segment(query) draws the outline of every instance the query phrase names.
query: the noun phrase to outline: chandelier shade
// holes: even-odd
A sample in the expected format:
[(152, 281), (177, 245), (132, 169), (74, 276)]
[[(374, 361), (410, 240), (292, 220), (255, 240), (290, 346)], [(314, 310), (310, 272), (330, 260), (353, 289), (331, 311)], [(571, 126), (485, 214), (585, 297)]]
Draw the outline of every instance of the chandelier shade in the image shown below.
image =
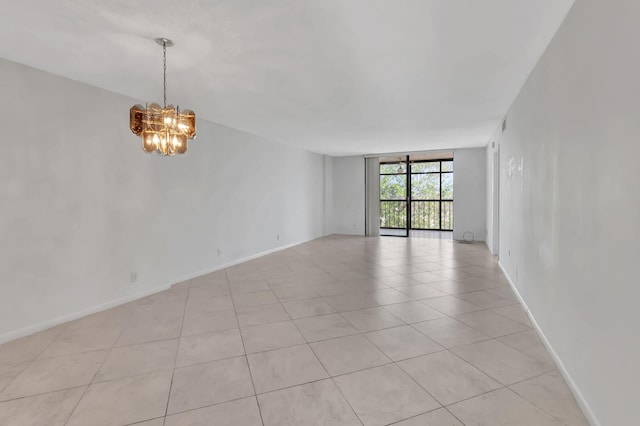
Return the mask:
[(130, 110), (130, 130), (137, 136), (141, 137), (143, 150), (147, 153), (154, 153), (164, 156), (170, 156), (187, 153), (188, 141), (194, 139), (196, 135), (196, 117), (194, 112), (188, 109), (183, 111), (172, 105), (166, 105), (166, 47), (174, 44), (168, 39), (160, 38), (155, 41), (163, 46), (164, 72), (164, 106), (154, 103), (150, 104), (145, 107), (139, 104), (134, 105)]

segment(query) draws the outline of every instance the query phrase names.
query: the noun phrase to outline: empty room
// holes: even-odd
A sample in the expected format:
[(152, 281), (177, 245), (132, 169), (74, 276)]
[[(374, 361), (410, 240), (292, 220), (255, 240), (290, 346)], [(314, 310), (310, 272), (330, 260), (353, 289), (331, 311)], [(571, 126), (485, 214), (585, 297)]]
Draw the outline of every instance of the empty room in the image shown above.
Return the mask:
[(214, 0), (210, 1), (28, 0), (4, 2), (0, 10), (0, 121), (3, 131), (0, 160), (0, 426), (632, 426), (640, 422), (636, 407), (640, 377), (640, 334), (638, 330), (640, 211), (640, 52), (640, 2), (629, 0)]

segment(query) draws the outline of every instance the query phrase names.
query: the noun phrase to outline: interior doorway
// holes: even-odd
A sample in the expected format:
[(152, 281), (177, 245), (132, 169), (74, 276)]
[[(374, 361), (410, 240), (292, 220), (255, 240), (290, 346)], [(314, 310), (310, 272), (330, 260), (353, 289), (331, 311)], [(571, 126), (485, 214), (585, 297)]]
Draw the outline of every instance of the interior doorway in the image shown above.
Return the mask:
[(453, 181), (454, 177), (453, 152), (380, 157), (380, 235), (405, 237), (412, 236), (440, 236), (443, 231), (447, 233), (453, 231)]

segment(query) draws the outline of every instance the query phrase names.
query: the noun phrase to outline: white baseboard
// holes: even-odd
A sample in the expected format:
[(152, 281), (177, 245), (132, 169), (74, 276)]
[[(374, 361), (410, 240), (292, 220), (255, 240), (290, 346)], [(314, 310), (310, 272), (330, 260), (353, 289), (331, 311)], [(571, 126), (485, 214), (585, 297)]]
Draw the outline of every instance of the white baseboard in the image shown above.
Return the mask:
[(8, 342), (64, 323), (120, 305), (126, 303), (169, 289), (172, 285), (164, 285), (159, 287), (151, 289), (138, 293), (80, 310), (75, 312), (21, 328), (11, 332), (0, 335), (0, 344)]
[(500, 268), (518, 299), (525, 310), (532, 324), (555, 363), (581, 409), (589, 422), (593, 426), (601, 426), (601, 424), (594, 415), (593, 411), (576, 384), (569, 374), (566, 368), (535, 319), (531, 311), (522, 297), (511, 278), (503, 266), (501, 262), (497, 262)]
[(31, 325), (0, 335), (0, 344), (4, 343), (39, 332), (58, 325), (123, 304), (152, 295), (159, 292), (167, 290), (176, 284), (241, 263), (289, 248), (299, 245), (312, 240), (306, 240), (277, 247), (248, 256), (208, 268), (177, 278), (166, 284), (121, 298), (90, 307), (65, 315)]
[(192, 279), (242, 263), (290, 248), (314, 240), (313, 239), (293, 243), (273, 248), (248, 256), (227, 262), (186, 275), (176, 280), (170, 287), (176, 284)]

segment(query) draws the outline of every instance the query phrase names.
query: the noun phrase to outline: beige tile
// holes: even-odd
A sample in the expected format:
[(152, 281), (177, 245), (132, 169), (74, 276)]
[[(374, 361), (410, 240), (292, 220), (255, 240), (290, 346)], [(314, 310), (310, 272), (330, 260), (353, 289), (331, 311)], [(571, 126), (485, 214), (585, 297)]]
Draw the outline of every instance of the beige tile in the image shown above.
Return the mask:
[(10, 426), (64, 426), (67, 420), (85, 391), (85, 387), (76, 388), (49, 393), (18, 399), (0, 403), (0, 424)]
[(230, 289), (232, 294), (245, 293), (254, 292), (258, 291), (271, 290), (266, 280), (256, 280), (258, 281), (253, 281), (235, 282), (230, 284)]
[(454, 295), (467, 292), (477, 291), (479, 289), (476, 287), (459, 281), (447, 280), (449, 281), (444, 281), (432, 283), (428, 285), (445, 293), (450, 295)]
[(368, 274), (359, 271), (353, 270), (349, 270), (351, 271), (336, 271), (331, 275), (333, 275), (337, 278), (343, 281), (366, 279), (368, 278)]
[(390, 313), (381, 307), (345, 312), (341, 314), (348, 321), (361, 332), (365, 332), (405, 325), (404, 321), (401, 320)]
[(240, 327), (245, 327), (277, 322), (285, 321), (290, 319), (287, 313), (284, 309), (281, 304), (277, 303), (278, 304), (265, 305), (253, 307), (236, 308), (237, 316)]
[(280, 287), (273, 290), (273, 291), (277, 297), (281, 302), (286, 302), (291, 301), (308, 299), (317, 298), (318, 294), (314, 290), (309, 287)]
[(455, 317), (456, 319), (481, 332), (492, 337), (498, 337), (530, 329), (529, 327), (521, 323), (517, 322), (491, 311), (480, 311), (461, 315)]
[(440, 407), (438, 403), (398, 367), (394, 365), (387, 365), (340, 376), (333, 379), (349, 403), (365, 426), (372, 426), (385, 425), (412, 417)]
[[(477, 290), (488, 290), (496, 288), (504, 287), (508, 287), (507, 281), (500, 275), (494, 276), (474, 276), (458, 280), (462, 283), (473, 287)], [(516, 299), (513, 303), (517, 302)]]
[(489, 268), (482, 266), (469, 266), (467, 267), (460, 268), (461, 271), (466, 272), (474, 276), (493, 276), (501, 273), (500, 271), (493, 268)]
[(241, 399), (207, 407), (167, 416), (163, 426), (209, 426), (213, 425), (218, 426), (262, 426), (261, 418), (255, 396)]
[(466, 271), (462, 268), (459, 269), (455, 268), (451, 268), (449, 269), (443, 269), (435, 271), (434, 270), (434, 274), (444, 277), (446, 279), (453, 279), (455, 280), (462, 279), (474, 276), (475, 274)]
[(418, 301), (412, 301), (414, 302), (409, 302), (384, 306), (384, 308), (400, 319), (408, 323), (412, 323), (445, 317), (446, 315), (434, 309), (429, 307)]
[(467, 426), (483, 426), (487, 425), (496, 426), (561, 426), (562, 424), (511, 391), (504, 388), (446, 407), (451, 412)]
[(397, 364), (412, 377), (442, 405), (447, 405), (503, 387), (502, 385), (477, 369), (448, 351), (443, 351), (403, 361)]
[(228, 285), (228, 281), (226, 275), (224, 271), (218, 271), (191, 279), (189, 285), (190, 288), (202, 287), (211, 286), (218, 286), (223, 287)]
[(361, 292), (358, 288), (354, 288), (343, 283), (339, 282), (334, 282), (336, 283), (331, 283), (316, 285), (312, 287), (315, 292), (320, 296), (327, 297), (339, 295), (350, 294), (354, 293)]
[(447, 317), (439, 319), (412, 324), (415, 328), (441, 345), (448, 348), (464, 345), (490, 339), (490, 337), (452, 318)]
[(395, 304), (404, 302), (411, 301), (412, 297), (408, 296), (408, 295), (401, 292), (396, 289), (386, 288), (388, 289), (378, 289), (367, 293), (368, 297), (376, 302), (381, 305)]
[(281, 287), (287, 287), (296, 286), (305, 282), (297, 275), (293, 274), (293, 275), (269, 278), (266, 279), (270, 288), (273, 289)]
[(172, 371), (165, 371), (141, 376), (119, 379), (107, 382), (93, 384), (88, 388), (66, 426), (119, 426), (160, 417), (164, 415), (171, 382)]
[(231, 296), (215, 296), (217, 297), (201, 298), (192, 298), (186, 303), (185, 315), (194, 315), (213, 312), (223, 310), (228, 310), (234, 308), (233, 302)]
[(423, 272), (421, 273), (409, 274), (408, 276), (409, 278), (424, 284), (427, 283), (443, 281), (449, 279), (433, 272)]
[(388, 356), (393, 360), (397, 361), (439, 351), (443, 350), (444, 348), (429, 338), (425, 336), (410, 326), (403, 326), (367, 333), (366, 337), (371, 341)]
[(239, 329), (229, 329), (229, 330), (190, 336), (185, 336), (180, 339), (176, 365), (178, 367), (207, 362), (244, 355), (245, 353)]
[(24, 363), (10, 364), (4, 365), (0, 365), (0, 393), (31, 363), (29, 361)]
[(521, 396), (569, 426), (590, 426), (575, 400), (571, 392), (558, 372), (553, 372), (511, 386), (510, 388)]
[(502, 383), (508, 385), (552, 371), (554, 366), (536, 360), (496, 340), (486, 341), (458, 347), (451, 350), (465, 360)]
[(392, 266), (388, 267), (388, 269), (394, 272), (401, 274), (411, 274), (425, 272), (425, 269), (418, 265), (400, 265), (396, 266)]
[(241, 329), (242, 336), (247, 354), (250, 353), (275, 349), (284, 347), (297, 345), (306, 343), (304, 339), (292, 321), (281, 322), (268, 324), (244, 328)]
[(259, 395), (258, 399), (265, 426), (358, 426), (362, 425), (355, 414), (331, 380), (324, 380)]
[(310, 345), (312, 349), (331, 376), (335, 376), (389, 363), (392, 361), (365, 337), (361, 335), (354, 335), (313, 343)]
[(323, 273), (309, 274), (303, 274), (299, 273), (299, 275), (303, 281), (307, 284), (314, 285), (320, 284), (331, 283), (338, 281), (338, 279), (333, 275), (328, 273), (322, 272)]
[(19, 363), (33, 360), (45, 350), (47, 346), (51, 344), (63, 328), (56, 328), (47, 330), (6, 343), (0, 345), (0, 364)]
[(322, 379), (329, 377), (308, 345), (301, 345), (247, 355), (255, 387), (257, 393), (262, 393)]
[(129, 323), (122, 332), (115, 345), (120, 346), (164, 340), (174, 339), (179, 337), (182, 324), (182, 317), (170, 316), (143, 321)]
[(351, 324), (338, 314), (327, 315), (305, 318), (294, 320), (298, 328), (307, 341), (311, 342), (333, 338), (357, 333), (357, 330)]
[(136, 422), (135, 424), (131, 424), (131, 426), (164, 426), (165, 419), (164, 417), (160, 417), (160, 418), (150, 420), (142, 422)]
[(507, 317), (513, 320), (524, 324), (532, 328), (532, 324), (523, 308), (520, 304), (511, 305), (495, 308), (491, 311)]
[(511, 299), (507, 299), (487, 291), (482, 290), (480, 291), (462, 293), (455, 296), (461, 299), (486, 309), (509, 305), (513, 304), (513, 301)]
[(412, 279), (405, 275), (392, 274), (394, 275), (390, 275), (379, 277), (380, 281), (392, 287), (403, 287), (420, 284), (420, 282)]
[(4, 400), (77, 387), (89, 384), (105, 359), (108, 351), (97, 351), (37, 360), (32, 362), (0, 395), (0, 400)]
[(230, 288), (227, 284), (223, 283), (217, 283), (219, 284), (197, 286), (191, 285), (189, 289), (188, 298), (190, 300), (199, 300), (209, 298), (227, 296), (231, 294)]
[(447, 266), (445, 266), (441, 264), (434, 262), (426, 261), (428, 262), (420, 263), (416, 264), (416, 266), (420, 268), (423, 272), (431, 272), (446, 269), (451, 269)]
[(445, 409), (441, 408), (422, 415), (417, 416), (394, 424), (394, 426), (465, 426), (459, 422), (456, 418)]
[(390, 287), (378, 280), (373, 278), (365, 278), (367, 279), (362, 279), (347, 281), (342, 282), (349, 287), (355, 290), (354, 293), (370, 293), (374, 291), (380, 290), (391, 289)]
[(497, 340), (522, 352), (528, 356), (540, 362), (551, 365), (555, 365), (555, 364), (535, 330), (529, 330), (527, 331), (521, 332), (498, 338)]
[(360, 309), (378, 306), (378, 303), (373, 300), (368, 298), (365, 293), (355, 293), (351, 294), (347, 294), (325, 297), (325, 300), (338, 312), (350, 311)]
[(131, 322), (139, 322), (160, 319), (167, 317), (182, 317), (185, 309), (185, 301), (171, 301), (167, 302), (159, 302), (139, 305), (135, 310)]
[(513, 303), (519, 303), (519, 301), (513, 290), (512, 290), (510, 286), (502, 286), (502, 287), (487, 289), (488, 292), (495, 294), (501, 297), (509, 299), (513, 301)]
[(260, 291), (248, 293), (241, 293), (233, 295), (233, 300), (236, 308), (248, 307), (264, 305), (277, 303), (279, 302), (272, 290), (263, 290), (265, 291)]
[(173, 370), (178, 344), (178, 339), (173, 340), (162, 341), (137, 345), (120, 347), (112, 349), (93, 381), (94, 382), (99, 382), (164, 370)]
[(223, 310), (216, 310), (210, 311), (204, 310), (192, 311), (185, 314), (184, 322), (182, 326), (182, 336), (188, 336), (236, 328), (238, 327), (238, 323), (235, 311), (232, 309), (225, 309)]
[(421, 302), (435, 309), (448, 315), (458, 315), (485, 309), (483, 308), (463, 300), (454, 296), (448, 295), (446, 296), (438, 297), (421, 300)]
[(172, 414), (249, 396), (254, 394), (249, 371), (245, 357), (238, 357), (208, 363), (178, 368), (174, 371), (174, 375), (168, 407), (167, 414)]
[(445, 296), (447, 294), (442, 291), (430, 286), (426, 284), (420, 284), (412, 286), (404, 287), (396, 287), (396, 291), (397, 290), (409, 296), (413, 299), (425, 299), (429, 298)]
[(40, 358), (72, 354), (76, 353), (107, 349), (113, 346), (124, 328), (125, 324), (119, 322), (112, 324), (108, 322), (104, 323), (94, 323), (87, 321), (77, 321), (66, 326), (52, 343), (41, 353)]
[(292, 319), (296, 319), (327, 314), (336, 312), (332, 307), (321, 298), (315, 298), (313, 299), (309, 299), (289, 302), (285, 302), (282, 304)]

